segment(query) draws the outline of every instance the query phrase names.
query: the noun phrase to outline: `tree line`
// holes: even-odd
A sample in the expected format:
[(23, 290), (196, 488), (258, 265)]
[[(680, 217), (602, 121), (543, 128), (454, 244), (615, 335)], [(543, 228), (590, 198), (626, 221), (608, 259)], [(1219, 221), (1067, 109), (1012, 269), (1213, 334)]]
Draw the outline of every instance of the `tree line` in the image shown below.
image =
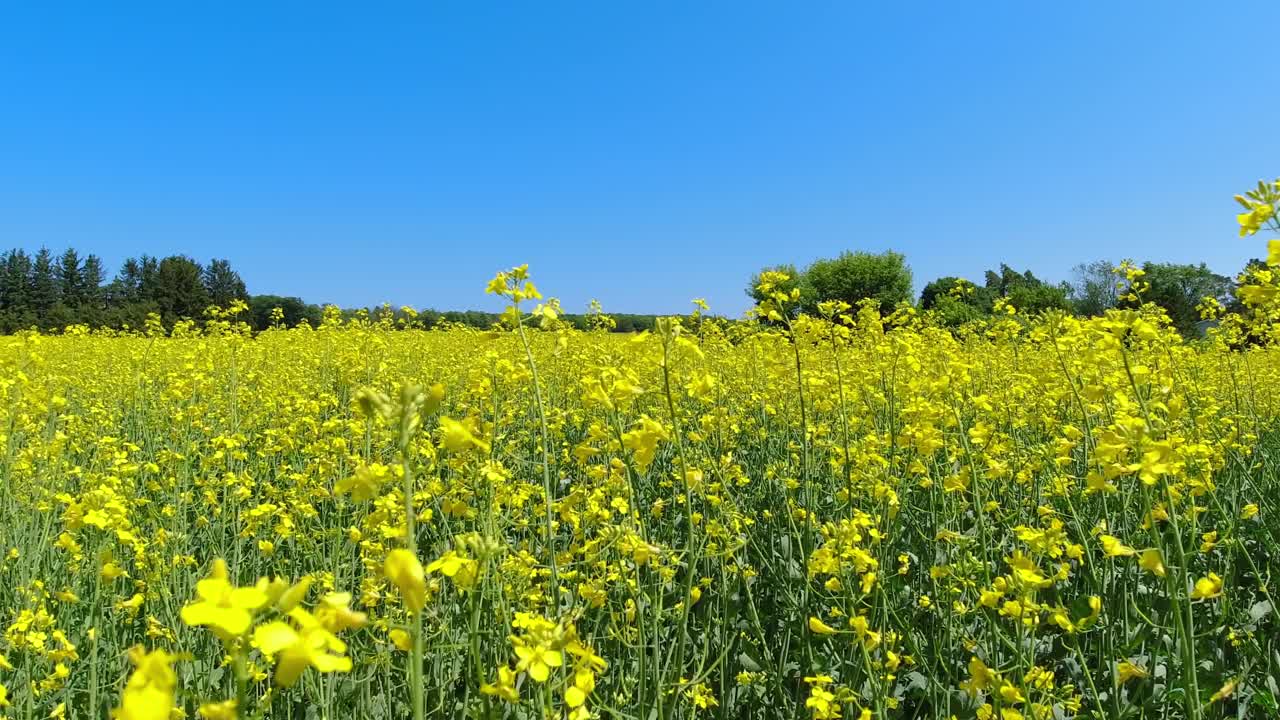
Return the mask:
[[(324, 309), (297, 297), (249, 293), (242, 278), (225, 258), (203, 264), (185, 255), (130, 257), (109, 281), (100, 257), (69, 248), (57, 256), (43, 247), (33, 255), (15, 248), (0, 255), (0, 332), (8, 333), (23, 329), (59, 330), (78, 323), (93, 327), (142, 328), (153, 313), (168, 327), (182, 318), (201, 320), (209, 306), (227, 307), (239, 300), (248, 307), (240, 318), (259, 331), (275, 325), (320, 324)], [(951, 276), (933, 279), (914, 297), (912, 272), (903, 255), (889, 250), (883, 253), (845, 252), (836, 257), (818, 259), (802, 270), (788, 264), (763, 269), (784, 271), (792, 278), (786, 290), (800, 289), (800, 311), (814, 312), (819, 302), (838, 299), (854, 304), (870, 298), (886, 313), (908, 304), (931, 314), (945, 325), (956, 326), (991, 315), (1002, 302), (1029, 314), (1053, 309), (1093, 316), (1134, 302), (1119, 293), (1112, 262), (1102, 260), (1075, 266), (1071, 282), (1052, 283), (1004, 264), (986, 272), (979, 282)], [(1209, 296), (1228, 308), (1236, 307), (1234, 279), (1212, 272), (1205, 264), (1142, 263), (1144, 289), (1140, 300), (1162, 305), (1177, 328), (1188, 336), (1201, 329), (1198, 305)], [(446, 323), (488, 329), (499, 315), (480, 311), (399, 310), (384, 306), (342, 310), (343, 316), (390, 320), (396, 326), (433, 327)], [(608, 330), (632, 332), (653, 329), (655, 314), (613, 314)], [(564, 314), (563, 321), (582, 330), (599, 327), (597, 314)], [(755, 275), (746, 290), (759, 301)], [(1253, 259), (1246, 268), (1262, 263)]]
[[(225, 308), (240, 300), (248, 307), (240, 319), (259, 331), (277, 324), (292, 327), (302, 323), (319, 326), (325, 309), (296, 297), (249, 293), (241, 276), (226, 259), (214, 259), (205, 264), (182, 254), (159, 258), (146, 255), (126, 259), (113, 277), (107, 279), (102, 260), (95, 254), (82, 255), (72, 247), (57, 255), (43, 247), (32, 255), (21, 249), (12, 249), (0, 255), (0, 334), (33, 328), (52, 332), (72, 325), (143, 329), (149, 316), (156, 314), (167, 328), (180, 319), (202, 320), (209, 306)], [(398, 326), (432, 327), (445, 323), (488, 329), (498, 320), (498, 314), (476, 311), (438, 311), (431, 309), (409, 312), (385, 307), (342, 309), (344, 317), (388, 318)], [(653, 328), (656, 315), (614, 314), (611, 330), (628, 333)], [(565, 321), (581, 329), (593, 327), (590, 314), (566, 314)]]
[(206, 265), (181, 255), (158, 258), (146, 255), (126, 260), (117, 274), (108, 282), (100, 257), (90, 254), (83, 257), (72, 247), (56, 257), (45, 247), (31, 255), (21, 249), (12, 249), (0, 256), (0, 331), (7, 332), (33, 327), (45, 330), (59, 329), (76, 323), (99, 327), (143, 327), (149, 314), (158, 314), (168, 325), (181, 318), (201, 318), (210, 305), (227, 306), (237, 300), (248, 302), (250, 298), (242, 279), (226, 259), (214, 259)]
[[(840, 299), (854, 306), (866, 299), (874, 300), (885, 314), (906, 305), (931, 313), (939, 322), (953, 327), (989, 316), (1006, 305), (1028, 313), (1058, 310), (1085, 316), (1101, 315), (1107, 310), (1140, 302), (1152, 302), (1164, 308), (1177, 330), (1188, 336), (1198, 334), (1202, 328), (1198, 306), (1208, 296), (1228, 308), (1239, 307), (1234, 295), (1236, 280), (1213, 272), (1205, 265), (1147, 262), (1139, 266), (1144, 287), (1138, 301), (1123, 296), (1113, 262), (1103, 260), (1077, 265), (1072, 272), (1072, 282), (1051, 283), (1035, 276), (1030, 270), (1018, 271), (1005, 264), (985, 272), (980, 282), (953, 276), (940, 277), (926, 283), (917, 299), (913, 294), (913, 274), (903, 254), (889, 251), (881, 253), (846, 252), (834, 258), (820, 258), (801, 271), (793, 265), (774, 265), (759, 271), (782, 271), (792, 278), (784, 290), (800, 289), (799, 311), (814, 314), (820, 302)], [(746, 292), (757, 302), (763, 299), (757, 287), (759, 272), (750, 279)], [(1261, 264), (1261, 260), (1251, 260), (1245, 269)]]

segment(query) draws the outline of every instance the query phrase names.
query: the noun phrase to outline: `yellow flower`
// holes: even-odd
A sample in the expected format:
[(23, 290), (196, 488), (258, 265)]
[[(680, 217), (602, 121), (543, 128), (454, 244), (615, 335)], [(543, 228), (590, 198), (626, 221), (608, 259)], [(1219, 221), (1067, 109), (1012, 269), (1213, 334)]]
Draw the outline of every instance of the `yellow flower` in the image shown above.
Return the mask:
[(1137, 554), (1133, 548), (1123, 544), (1118, 538), (1110, 535), (1101, 535), (1099, 539), (1105, 554), (1109, 557), (1131, 556)]
[(413, 612), (420, 612), (425, 605), (426, 595), (425, 571), (416, 556), (404, 549), (396, 549), (388, 553), (384, 565), (385, 576), (400, 590), (405, 605)]
[(10, 703), (8, 699), (8, 691), (6, 687), (2, 684), (0, 684), (0, 708), (10, 707)]
[(333, 633), (341, 632), (345, 630), (359, 628), (365, 625), (367, 618), (365, 613), (351, 610), (349, 606), (352, 599), (351, 593), (330, 593), (321, 598), (314, 612), (316, 618), (325, 629)]
[(455, 581), (458, 586), (464, 588), (470, 588), (474, 583), (478, 569), (478, 563), (474, 560), (457, 554), (455, 550), (449, 550), (442, 556), (428, 564), (426, 568), (427, 573), (439, 572)]
[(831, 720), (841, 717), (841, 706), (834, 694), (821, 685), (815, 685), (810, 688), (809, 696), (806, 700), (805, 705), (814, 720)]
[(1127, 660), (1118, 663), (1116, 667), (1116, 685), (1122, 685), (1133, 679), (1141, 679), (1149, 677), (1149, 673), (1146, 669)]
[(1240, 236), (1244, 237), (1258, 232), (1266, 222), (1274, 213), (1274, 207), (1267, 203), (1255, 203), (1249, 211), (1237, 215), (1237, 219), (1240, 226)]
[(252, 622), (253, 612), (268, 604), (268, 598), (261, 588), (253, 587), (237, 588), (229, 582), (227, 569), (224, 561), (218, 559), (214, 563), (209, 577), (199, 581), (196, 588), (199, 601), (183, 607), (181, 617), (186, 624), (192, 626), (208, 626), (224, 638), (239, 636), (247, 632)]
[(581, 706), (585, 703), (587, 696), (585, 692), (575, 685), (569, 685), (564, 692), (564, 700), (566, 705), (571, 708), (577, 708)]
[(1162, 560), (1162, 556), (1158, 549), (1150, 548), (1143, 551), (1140, 560), (1140, 566), (1144, 569), (1160, 577), (1166, 577), (1166, 570)]
[(487, 695), (496, 696), (510, 703), (519, 703), (519, 693), (515, 686), (516, 673), (504, 664), (498, 668), (498, 678), (496, 682), (491, 684), (486, 683), (481, 686), (481, 692)]
[(450, 452), (458, 453), (474, 449), (486, 454), (490, 452), (489, 443), (477, 437), (475, 428), (477, 424), (473, 418), (461, 422), (445, 416), (440, 416), (439, 423), (440, 446)]
[(999, 675), (988, 667), (982, 660), (975, 656), (971, 656), (969, 663), (970, 679), (959, 684), (961, 689), (975, 696), (988, 689), (993, 683), (999, 681)]
[(999, 694), (1005, 703), (1012, 704), (1019, 704), (1025, 702), (1026, 699), (1020, 689), (1007, 681), (1003, 681), (999, 690)]
[(808, 620), (808, 627), (811, 632), (821, 635), (831, 635), (837, 633), (837, 630), (831, 627), (818, 618), (814, 617), (810, 617)]
[(344, 478), (335, 485), (334, 490), (338, 493), (350, 493), (352, 499), (358, 502), (367, 501), (375, 497), (381, 492), (381, 488), (394, 478), (394, 472), (392, 468), (380, 463), (372, 463), (367, 465), (362, 465), (357, 468), (353, 476)]
[(350, 658), (345, 656), (346, 644), (323, 627), (312, 614), (299, 607), (288, 613), (296, 628), (280, 620), (258, 627), (254, 634), (254, 643), (264, 654), (273, 659), (276, 667), (275, 683), (282, 687), (291, 687), (308, 667), (315, 667), (318, 672), (349, 672), (352, 666)]
[(120, 577), (128, 577), (128, 573), (122, 568), (114, 562), (107, 562), (101, 567), (100, 574), (101, 578), (107, 582), (111, 582)]
[(1239, 684), (1240, 678), (1233, 678), (1224, 683), (1211, 697), (1211, 703), (1227, 699), (1233, 695)]
[(1175, 467), (1170, 461), (1171, 449), (1167, 443), (1162, 443), (1143, 453), (1140, 463), (1130, 464), (1127, 469), (1131, 472), (1137, 472), (1140, 479), (1145, 485), (1154, 485), (1158, 480), (1160, 476), (1174, 472)]
[(146, 652), (140, 647), (135, 647), (129, 651), (129, 658), (135, 667), (127, 682), (122, 694), (120, 706), (113, 716), (119, 720), (168, 720), (174, 701), (176, 675), (172, 666), (177, 657), (162, 650)]
[(1194, 600), (1213, 599), (1219, 597), (1222, 593), (1223, 583), (1222, 579), (1216, 574), (1211, 572), (1206, 577), (1196, 580), (1190, 596)]
[(199, 716), (205, 720), (238, 720), (237, 706), (237, 702), (233, 699), (217, 703), (206, 703), (201, 705), (198, 709)]
[(868, 651), (874, 650), (881, 643), (881, 637), (879, 632), (870, 629), (870, 625), (867, 619), (863, 614), (850, 618), (848, 625), (852, 628), (852, 632), (856, 635)]
[(314, 580), (310, 577), (304, 577), (303, 579), (283, 591), (274, 601), (277, 609), (282, 612), (287, 613), (295, 608), (304, 600), (309, 589)]
[(1243, 507), (1239, 517), (1243, 520), (1248, 520), (1259, 514), (1259, 507), (1255, 504), (1251, 503)]
[(719, 704), (712, 691), (705, 683), (700, 683), (685, 692), (697, 709), (708, 710), (715, 707)]
[(538, 682), (544, 682), (548, 679), (551, 668), (563, 666), (563, 656), (561, 652), (544, 645), (532, 645), (518, 642), (513, 646), (518, 659), (516, 672), (527, 672), (531, 678)]
[(573, 683), (565, 691), (565, 702), (571, 708), (579, 708), (585, 703), (587, 698), (595, 689), (595, 675), (590, 669), (580, 668), (575, 671)]
[(413, 640), (411, 635), (407, 631), (397, 628), (389, 631), (388, 636), (392, 643), (400, 650), (404, 652), (411, 652), (413, 645)]
[(1268, 255), (1265, 263), (1270, 267), (1280, 266), (1280, 239), (1273, 239), (1268, 241)]

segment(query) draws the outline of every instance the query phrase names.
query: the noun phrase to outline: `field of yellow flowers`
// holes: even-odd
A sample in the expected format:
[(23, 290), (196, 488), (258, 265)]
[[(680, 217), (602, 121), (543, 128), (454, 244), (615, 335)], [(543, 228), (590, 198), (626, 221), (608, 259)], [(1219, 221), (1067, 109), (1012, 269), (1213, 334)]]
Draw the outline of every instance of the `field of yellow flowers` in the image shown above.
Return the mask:
[[(321, 328), (274, 329), (254, 336), (229, 319), (127, 335), (81, 331), (0, 339), (0, 718), (589, 718), (1179, 718), (1278, 717), (1280, 616), (1271, 593), (1280, 564), (1280, 352), (1256, 339), (1274, 324), (1275, 283), (1264, 268), (1252, 280), (1252, 335), (1229, 322), (1207, 340), (1184, 342), (1151, 306), (1090, 319), (1017, 314), (954, 333), (916, 315), (825, 305), (823, 318), (797, 317), (768, 273), (760, 323), (727, 323), (696, 315), (636, 337), (556, 329), (556, 310), (516, 267), (488, 286), (511, 303), (506, 330), (403, 330), (330, 316)], [(1121, 277), (1140, 294), (1141, 273), (1129, 267)]]

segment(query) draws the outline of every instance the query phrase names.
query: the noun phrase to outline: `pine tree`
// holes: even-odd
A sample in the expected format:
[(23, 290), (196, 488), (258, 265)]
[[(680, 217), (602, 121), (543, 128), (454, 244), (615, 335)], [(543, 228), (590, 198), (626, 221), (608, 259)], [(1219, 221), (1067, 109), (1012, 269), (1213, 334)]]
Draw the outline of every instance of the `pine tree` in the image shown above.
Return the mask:
[(29, 311), (32, 264), (31, 259), (21, 248), (7, 251), (0, 262), (0, 306), (12, 313), (24, 313)]
[(229, 262), (224, 259), (214, 259), (204, 271), (203, 282), (211, 303), (220, 307), (227, 307), (236, 299), (248, 301), (248, 295), (245, 284), (237, 272), (233, 270)]
[(104, 293), (103, 289), (104, 273), (103, 267), (100, 257), (90, 253), (84, 260), (81, 271), (82, 281), (82, 292), (84, 304), (97, 308), (101, 307), (104, 302)]
[[(200, 319), (209, 304), (209, 297), (202, 280), (203, 270), (200, 264), (186, 256), (169, 256), (158, 262), (155, 272), (153, 300), (157, 303), (161, 314), (167, 323), (183, 318)], [(148, 283), (144, 280), (144, 295)]]
[(68, 248), (60, 257), (55, 268), (55, 274), (58, 282), (59, 298), (62, 304), (69, 308), (79, 307), (84, 301), (84, 286), (80, 260), (77, 251), (73, 248)]
[(142, 269), (141, 264), (136, 258), (130, 257), (125, 260), (119, 272), (111, 284), (108, 293), (110, 302), (122, 304), (133, 303), (139, 301), (141, 292)]
[(159, 271), (160, 260), (152, 256), (143, 254), (140, 259), (138, 282), (138, 300), (145, 302), (153, 302), (158, 300), (158, 286), (157, 282)]
[(53, 257), (48, 249), (42, 247), (35, 257), (31, 273), (29, 300), (29, 307), (41, 320), (42, 324), (59, 300), (59, 283), (55, 272)]

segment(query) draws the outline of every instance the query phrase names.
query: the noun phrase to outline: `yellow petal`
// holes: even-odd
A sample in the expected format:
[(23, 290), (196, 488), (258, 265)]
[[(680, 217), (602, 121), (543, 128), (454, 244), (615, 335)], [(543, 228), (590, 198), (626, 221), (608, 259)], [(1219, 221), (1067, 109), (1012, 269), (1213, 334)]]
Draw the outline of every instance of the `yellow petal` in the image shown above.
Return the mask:
[(276, 621), (259, 627), (254, 634), (254, 642), (266, 655), (274, 655), (299, 642), (300, 636), (290, 626), (283, 622)]

